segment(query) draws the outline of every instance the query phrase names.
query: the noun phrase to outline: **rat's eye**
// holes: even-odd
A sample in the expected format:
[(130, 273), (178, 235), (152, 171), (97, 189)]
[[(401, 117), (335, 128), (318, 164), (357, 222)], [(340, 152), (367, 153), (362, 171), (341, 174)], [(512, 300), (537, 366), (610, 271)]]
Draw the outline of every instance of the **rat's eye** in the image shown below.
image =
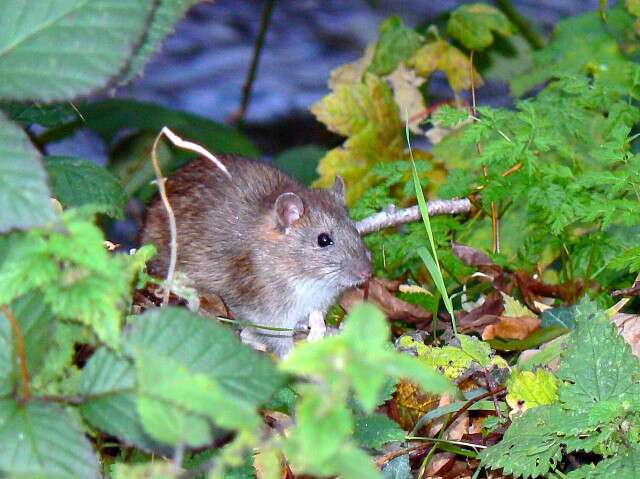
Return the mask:
[(333, 242), (333, 241), (330, 236), (326, 233), (322, 233), (318, 236), (317, 241), (319, 246), (324, 248), (324, 247), (335, 244)]

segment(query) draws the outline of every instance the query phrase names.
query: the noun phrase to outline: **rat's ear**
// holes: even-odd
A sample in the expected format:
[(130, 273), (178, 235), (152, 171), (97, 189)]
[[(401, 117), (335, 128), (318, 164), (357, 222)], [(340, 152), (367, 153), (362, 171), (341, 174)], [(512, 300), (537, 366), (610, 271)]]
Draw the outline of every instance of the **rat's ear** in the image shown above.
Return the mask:
[(345, 186), (344, 179), (340, 175), (336, 175), (333, 186), (331, 191), (342, 204), (345, 204)]
[(299, 220), (302, 216), (304, 212), (304, 208), (302, 200), (297, 194), (290, 192), (280, 194), (275, 202), (275, 210), (278, 222), (280, 226), (286, 229), (287, 228)]

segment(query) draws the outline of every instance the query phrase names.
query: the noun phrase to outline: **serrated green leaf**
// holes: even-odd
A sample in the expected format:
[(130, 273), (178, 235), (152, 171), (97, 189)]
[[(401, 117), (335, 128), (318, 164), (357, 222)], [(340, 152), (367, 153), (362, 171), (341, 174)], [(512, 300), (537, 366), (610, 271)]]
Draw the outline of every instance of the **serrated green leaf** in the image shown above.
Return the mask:
[(593, 303), (583, 300), (578, 306), (576, 313), (576, 329), (569, 339), (569, 345), (563, 356), (558, 376), (565, 383), (560, 389), (560, 398), (568, 409), (579, 411), (587, 411), (600, 401), (632, 399), (640, 394), (640, 363), (632, 353), (629, 346), (619, 334), (616, 327), (612, 324), (605, 313), (598, 311)]
[(40, 0), (37, 10), (29, 0), (9, 0), (0, 6), (0, 77), (4, 78), (0, 86), (0, 98), (15, 100), (39, 100), (48, 102), (84, 96), (109, 85), (127, 65), (139, 41), (145, 34), (154, 3), (150, 0), (132, 0), (124, 3), (118, 0)]
[(378, 413), (374, 413), (369, 415), (357, 415), (355, 419), (354, 428), (354, 437), (357, 443), (362, 447), (379, 451), (385, 444), (395, 441), (403, 441), (406, 434), (398, 424), (383, 414)]
[(45, 167), (48, 173), (53, 195), (64, 207), (75, 207), (89, 205), (95, 206), (96, 210), (117, 219), (124, 219), (124, 209), (128, 200), (127, 196), (119, 180), (103, 167), (97, 165), (90, 161), (78, 158), (49, 156), (45, 160)]
[(83, 369), (80, 380), (79, 393), (88, 399), (79, 407), (83, 417), (93, 426), (107, 433), (117, 437), (126, 444), (131, 444), (145, 451), (153, 451), (165, 454), (170, 453), (169, 449), (155, 441), (145, 432), (138, 413), (137, 402), (137, 389), (135, 371), (132, 363), (126, 359), (118, 356), (105, 348), (100, 348), (93, 355)]
[(383, 76), (388, 74), (395, 70), (399, 63), (408, 59), (420, 46), (423, 40), (421, 36), (415, 31), (404, 26), (401, 17), (393, 16), (383, 22), (380, 27), (380, 33), (378, 41), (375, 48), (373, 58), (369, 66), (369, 71), (377, 75)]
[(576, 305), (565, 307), (557, 307), (543, 311), (540, 316), (541, 322), (541, 327), (544, 328), (554, 326), (559, 326), (568, 330), (571, 330), (575, 328), (575, 323)]
[(614, 457), (604, 459), (595, 465), (589, 464), (583, 466), (567, 474), (567, 479), (608, 479), (614, 477), (617, 479), (635, 479), (640, 476), (640, 450), (636, 444), (630, 450)]
[(185, 14), (193, 5), (197, 4), (200, 0), (159, 0), (158, 5), (149, 24), (147, 33), (142, 44), (138, 48), (133, 57), (128, 64), (126, 73), (121, 78), (120, 83), (126, 83), (133, 79), (136, 75), (141, 73), (145, 65), (151, 57), (160, 47), (165, 37), (173, 32), (176, 25)]
[(516, 418), (499, 443), (482, 451), (480, 455), (483, 464), (493, 469), (503, 469), (504, 473), (511, 474), (515, 477), (534, 478), (546, 474), (560, 462), (562, 456), (561, 449), (561, 440), (556, 434), (559, 425), (564, 419), (560, 408), (556, 406), (543, 406), (526, 412), (521, 416)]
[(491, 362), (491, 348), (489, 344), (475, 337), (459, 334), (455, 336), (460, 342), (460, 347), (464, 353), (471, 357), (471, 359), (483, 367), (488, 367)]
[(12, 229), (25, 229), (43, 226), (53, 221), (55, 216), (46, 182), (46, 174), (41, 164), (39, 152), (31, 145), (26, 134), (16, 125), (7, 120), (0, 111), (0, 233), (5, 233)]
[(451, 13), (447, 26), (447, 33), (462, 43), (467, 49), (474, 50), (482, 50), (490, 46), (494, 40), (494, 32), (506, 37), (510, 36), (512, 32), (512, 28), (510, 23), (506, 16), (500, 11), (494, 7), (483, 3), (475, 3), (461, 6)]
[(35, 477), (45, 479), (66, 479), (71, 477), (80, 479), (101, 477), (100, 470), (95, 452), (74, 419), (58, 405), (32, 400), (21, 406), (12, 399), (0, 399), (0, 475), (11, 477)]

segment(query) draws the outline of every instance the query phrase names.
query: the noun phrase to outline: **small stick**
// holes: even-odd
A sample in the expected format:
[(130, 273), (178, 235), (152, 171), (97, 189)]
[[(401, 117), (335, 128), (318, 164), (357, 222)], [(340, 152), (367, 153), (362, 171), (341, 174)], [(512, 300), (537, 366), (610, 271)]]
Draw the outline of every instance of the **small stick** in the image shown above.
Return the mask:
[(197, 153), (202, 155), (211, 161), (230, 179), (232, 178), (226, 167), (216, 157), (203, 147), (195, 143), (183, 140), (165, 125), (155, 139), (151, 151), (151, 157), (153, 166), (156, 176), (156, 181), (161, 199), (167, 213), (170, 233), (170, 259), (164, 286), (162, 306), (166, 306), (169, 301), (169, 297), (177, 260), (177, 228), (175, 216), (171, 205), (168, 199), (165, 186), (166, 178), (164, 178), (158, 161), (157, 148), (160, 139), (164, 135), (177, 147)]
[(15, 344), (22, 380), (22, 396), (19, 401), (20, 403), (24, 403), (29, 400), (31, 396), (30, 391), (30, 378), (27, 363), (24, 339), (20, 326), (17, 320), (10, 309), (7, 305), (1, 305), (0, 309), (10, 323), (14, 338)]
[(270, 22), (273, 10), (276, 0), (268, 0), (263, 10), (262, 15), (260, 29), (254, 47), (252, 59), (246, 80), (242, 90), (242, 96), (240, 109), (237, 113), (237, 117), (236, 124), (238, 128), (242, 127), (244, 121), (244, 117), (248, 108), (253, 84), (255, 79), (261, 53), (266, 35)]
[[(387, 228), (420, 220), (421, 217), (418, 205), (403, 209), (397, 209), (392, 205), (384, 211), (377, 213), (358, 222), (356, 228), (361, 235), (365, 235), (371, 233)], [(427, 202), (429, 216), (463, 214), (471, 212), (472, 204), (468, 198), (453, 200), (435, 200)]]

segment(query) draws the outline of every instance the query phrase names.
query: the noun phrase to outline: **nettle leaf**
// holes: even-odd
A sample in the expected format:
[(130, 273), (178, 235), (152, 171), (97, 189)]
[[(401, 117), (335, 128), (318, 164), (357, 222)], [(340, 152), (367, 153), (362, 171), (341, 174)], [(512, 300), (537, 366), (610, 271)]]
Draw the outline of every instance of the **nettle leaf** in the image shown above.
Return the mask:
[(143, 42), (135, 53), (128, 66), (126, 72), (120, 81), (122, 83), (126, 83), (142, 72), (145, 65), (150, 58), (160, 47), (167, 35), (173, 33), (176, 25), (185, 14), (193, 5), (197, 4), (200, 0), (160, 0), (158, 6), (155, 10)]
[(570, 338), (568, 347), (563, 356), (558, 376), (564, 382), (560, 390), (560, 398), (568, 409), (579, 411), (587, 411), (599, 402), (609, 400), (622, 401), (626, 399), (632, 399), (640, 394), (640, 364), (631, 351), (629, 346), (619, 334), (616, 327), (610, 321), (605, 312), (598, 311), (594, 303), (583, 300), (578, 307), (576, 313), (576, 329)]
[(3, 446), (0, 450), (0, 474), (9, 477), (32, 477), (58, 479), (64, 479), (72, 477), (81, 479), (100, 478), (101, 474), (96, 455), (76, 421), (60, 406), (31, 399), (23, 406), (11, 399), (0, 400), (0, 442)]
[(409, 456), (410, 455), (406, 454), (399, 457), (394, 458), (385, 465), (383, 469), (383, 475), (384, 479), (413, 479), (413, 476), (411, 472), (411, 467), (409, 461)]
[[(35, 376), (43, 366), (43, 362), (50, 348), (50, 338), (54, 335), (55, 327), (51, 312), (38, 293), (31, 292), (11, 303), (8, 307), (18, 323), (27, 353), (27, 367), (31, 377)], [(16, 342), (9, 321), (0, 310), (0, 356), (2, 360), (0, 367), (0, 394), (9, 394), (21, 381), (21, 377), (18, 373), (17, 354), (14, 346)]]
[(383, 22), (380, 27), (380, 35), (374, 51), (373, 58), (369, 67), (369, 71), (380, 76), (389, 74), (397, 68), (398, 64), (406, 60), (419, 48), (423, 41), (423, 37), (413, 30), (405, 27), (400, 17), (392, 16)]
[(97, 350), (84, 367), (80, 378), (79, 393), (88, 399), (79, 407), (84, 418), (93, 426), (124, 441), (146, 451), (156, 451), (162, 453), (169, 453), (168, 449), (152, 439), (145, 431), (138, 413), (136, 375), (132, 362), (127, 359), (116, 355), (104, 347)]
[(0, 76), (3, 80), (0, 86), (0, 98), (15, 100), (39, 100), (48, 102), (86, 95), (108, 86), (128, 64), (139, 41), (145, 34), (154, 4), (152, 0), (132, 0), (124, 3), (118, 0), (70, 0), (63, 2), (52, 0), (42, 0), (36, 9), (30, 0), (13, 0), (4, 3), (0, 11)]
[[(409, 61), (409, 65), (414, 67), (417, 73), (424, 77), (428, 77), (435, 71), (443, 71), (446, 75), (449, 83), (452, 89), (457, 92), (469, 89), (472, 83), (471, 79), (469, 58), (462, 51), (443, 40), (438, 40), (433, 42), (428, 43), (419, 49)], [(473, 73), (474, 83), (476, 87), (482, 86), (483, 82), (481, 77), (474, 68)]]
[(459, 41), (463, 45), (470, 50), (482, 50), (490, 46), (494, 40), (494, 32), (499, 34), (505, 37), (509, 37), (512, 33), (511, 24), (505, 15), (500, 11), (494, 7), (483, 3), (473, 3), (475, 4), (463, 5), (458, 8), (452, 13), (447, 25), (447, 33)]
[(53, 221), (55, 218), (46, 181), (46, 175), (40, 161), (40, 156), (37, 150), (31, 144), (26, 134), (16, 125), (7, 120), (0, 111), (0, 233), (5, 233), (12, 229), (25, 229), (43, 226)]
[(360, 415), (356, 416), (354, 426), (354, 438), (361, 447), (380, 451), (385, 444), (395, 441), (403, 441), (406, 434), (398, 424), (385, 415), (378, 413), (374, 413), (369, 415)]
[(95, 206), (96, 210), (117, 219), (124, 219), (124, 209), (128, 200), (127, 195), (119, 181), (115, 176), (104, 168), (90, 161), (78, 158), (50, 156), (46, 157), (45, 166), (48, 173), (53, 195), (64, 207), (75, 207), (89, 205)]
[(516, 477), (533, 478), (543, 475), (555, 468), (562, 458), (561, 445), (561, 440), (556, 433), (560, 425), (565, 419), (562, 410), (557, 406), (543, 406), (527, 411), (521, 416), (515, 419), (499, 443), (480, 452), (482, 464), (492, 469), (503, 469), (504, 473), (511, 474)]
[(587, 464), (575, 470), (570, 472), (566, 475), (567, 479), (608, 479), (614, 477), (617, 479), (635, 479), (640, 476), (640, 449), (636, 444), (632, 448), (613, 457), (607, 458), (595, 464)]

